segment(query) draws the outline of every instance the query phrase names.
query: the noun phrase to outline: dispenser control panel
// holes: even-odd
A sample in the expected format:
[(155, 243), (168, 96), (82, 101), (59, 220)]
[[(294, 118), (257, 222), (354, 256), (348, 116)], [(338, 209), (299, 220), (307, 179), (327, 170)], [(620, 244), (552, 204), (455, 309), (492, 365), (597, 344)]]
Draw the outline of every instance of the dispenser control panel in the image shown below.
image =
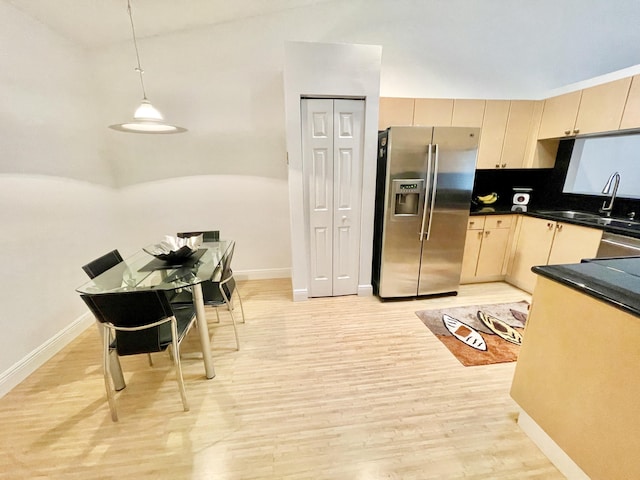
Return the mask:
[(424, 179), (397, 179), (392, 181), (393, 189), (393, 208), (392, 213), (394, 217), (413, 217), (418, 216), (424, 193)]

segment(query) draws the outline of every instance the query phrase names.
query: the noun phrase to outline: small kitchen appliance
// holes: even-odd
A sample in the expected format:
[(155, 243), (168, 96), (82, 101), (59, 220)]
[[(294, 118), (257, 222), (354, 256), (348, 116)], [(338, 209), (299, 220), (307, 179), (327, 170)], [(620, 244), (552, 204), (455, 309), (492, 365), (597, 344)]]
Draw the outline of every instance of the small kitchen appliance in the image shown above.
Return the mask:
[(528, 187), (513, 187), (512, 207), (511, 210), (515, 212), (526, 212), (530, 201), (530, 194), (533, 189)]

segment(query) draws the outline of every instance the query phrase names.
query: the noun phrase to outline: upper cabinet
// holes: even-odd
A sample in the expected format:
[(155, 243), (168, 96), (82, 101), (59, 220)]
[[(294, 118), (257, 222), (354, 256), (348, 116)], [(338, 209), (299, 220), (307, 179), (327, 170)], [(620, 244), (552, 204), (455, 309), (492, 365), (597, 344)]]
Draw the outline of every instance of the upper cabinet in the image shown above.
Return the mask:
[(631, 81), (631, 77), (621, 79), (585, 89), (582, 92), (582, 97), (575, 126), (578, 134), (587, 134), (617, 130), (619, 127), (629, 92)]
[(509, 116), (510, 100), (488, 100), (486, 103), (485, 114), (481, 132), (478, 152), (477, 169), (501, 168), (501, 157), (507, 123)]
[(390, 126), (409, 126), (413, 125), (414, 107), (414, 98), (403, 98), (381, 97), (379, 103), (379, 122), (378, 129), (383, 130)]
[(552, 167), (554, 159), (550, 160), (544, 157), (543, 152), (538, 150), (536, 141), (542, 109), (542, 102), (526, 100), (488, 100), (486, 104), (484, 120), (482, 127), (477, 166), (478, 169), (548, 167), (550, 162)]
[(466, 99), (455, 99), (453, 106), (452, 119), (451, 126), (468, 127), (475, 127), (480, 128), (483, 124), (483, 119), (485, 114), (486, 100)]
[(626, 78), (546, 99), (538, 136), (539, 139), (556, 138), (619, 130), (631, 83), (631, 77)]
[(378, 130), (383, 130), (391, 126), (445, 126), (482, 127), (486, 100), (464, 99), (424, 99), (381, 97), (380, 101)]
[(582, 91), (577, 91), (558, 96), (549, 98), (544, 101), (544, 108), (539, 130), (538, 135), (538, 139), (555, 138), (578, 134), (575, 130), (575, 124), (582, 94)]
[(420, 98), (415, 100), (413, 125), (420, 126), (451, 126), (452, 122), (454, 99), (426, 99)]
[(640, 75), (635, 75), (632, 80), (626, 104), (619, 129), (625, 129), (640, 128)]

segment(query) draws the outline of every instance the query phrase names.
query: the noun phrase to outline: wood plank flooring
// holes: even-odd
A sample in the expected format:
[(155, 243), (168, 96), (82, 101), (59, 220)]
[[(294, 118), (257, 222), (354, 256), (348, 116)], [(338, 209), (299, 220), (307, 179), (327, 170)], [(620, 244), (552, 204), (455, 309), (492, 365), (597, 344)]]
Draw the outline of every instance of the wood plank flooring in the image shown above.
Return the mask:
[(209, 311), (216, 377), (206, 381), (202, 361), (195, 357), (199, 345), (196, 331), (183, 343), (185, 382), (191, 411), (183, 411), (169, 355), (157, 354), (150, 368), (144, 355), (121, 360), (128, 387), (117, 395), (119, 423), (111, 422), (103, 386), (98, 333), (93, 326), (0, 401), (1, 447), (0, 478), (21, 479), (385, 479), (559, 479), (563, 477), (516, 425), (516, 406), (508, 395), (515, 363), (464, 368), (416, 317), (415, 310), (528, 299), (529, 295), (504, 283), (463, 285), (458, 296), (424, 300), (381, 302), (375, 297), (346, 296), (292, 303), (289, 279), (240, 282), (247, 322), (238, 325), (242, 349), (236, 352), (228, 313), (221, 311), (222, 323), (215, 323), (215, 312)]

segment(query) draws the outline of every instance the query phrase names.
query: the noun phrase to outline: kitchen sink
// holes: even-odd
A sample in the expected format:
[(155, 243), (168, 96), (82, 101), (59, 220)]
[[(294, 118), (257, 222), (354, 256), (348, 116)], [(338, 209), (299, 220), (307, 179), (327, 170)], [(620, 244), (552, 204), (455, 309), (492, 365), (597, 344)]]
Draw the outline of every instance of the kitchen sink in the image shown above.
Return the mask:
[(549, 215), (559, 217), (579, 220), (594, 219), (602, 219), (598, 214), (592, 213), (569, 210), (565, 210), (563, 211), (538, 211), (537, 213), (544, 215)]

